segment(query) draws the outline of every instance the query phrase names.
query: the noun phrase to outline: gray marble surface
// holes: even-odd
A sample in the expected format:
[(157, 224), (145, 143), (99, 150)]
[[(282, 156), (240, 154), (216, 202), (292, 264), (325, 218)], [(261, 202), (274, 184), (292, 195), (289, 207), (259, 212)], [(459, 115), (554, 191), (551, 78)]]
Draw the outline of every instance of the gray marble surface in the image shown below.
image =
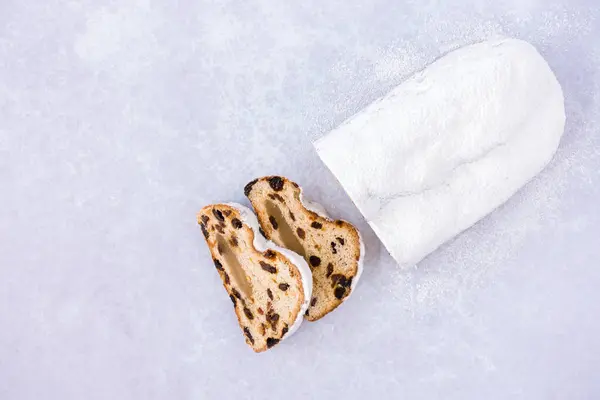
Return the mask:
[[(600, 395), (600, 117), (600, 9), (597, 0), (405, 1), (380, 0), (236, 1), (143, 0), (115, 1), (0, 1), (0, 399), (299, 399), (310, 398), (507, 399), (597, 399)], [(567, 129), (552, 165), (500, 209), (408, 271), (399, 270), (311, 146), (311, 142), (451, 48), (498, 35), (516, 36), (534, 43), (553, 67), (566, 93)], [(367, 244), (366, 270), (354, 296), (336, 312), (317, 323), (303, 325), (298, 333), (272, 351), (256, 356), (246, 347), (195, 220), (195, 213), (205, 204), (217, 201), (245, 201), (241, 189), (252, 177), (276, 172), (302, 183), (308, 196), (325, 205), (333, 215), (353, 220), (362, 230)]]

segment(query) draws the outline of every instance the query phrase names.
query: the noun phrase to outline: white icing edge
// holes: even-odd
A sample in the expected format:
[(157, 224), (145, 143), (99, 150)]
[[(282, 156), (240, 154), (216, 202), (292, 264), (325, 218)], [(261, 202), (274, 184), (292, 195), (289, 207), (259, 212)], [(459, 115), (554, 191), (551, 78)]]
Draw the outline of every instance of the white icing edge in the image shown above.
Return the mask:
[(304, 197), (302, 188), (300, 188), (300, 195), (299, 197), (300, 201), (305, 208), (316, 213), (320, 216), (325, 218), (329, 220), (333, 220), (332, 219), (329, 215), (326, 210), (321, 204), (311, 201), (308, 200)]
[(354, 289), (363, 272), (365, 255), (365, 245), (361, 234), (359, 230), (355, 227), (359, 237), (360, 249), (360, 253), (357, 268), (357, 273), (353, 279), (351, 286), (351, 290), (350, 294), (345, 298), (347, 299), (354, 293)]
[[(351, 289), (350, 293), (342, 302), (346, 301), (354, 293), (354, 289), (356, 286), (362, 274), (364, 266), (365, 250), (365, 246), (360, 231), (353, 225), (357, 232), (359, 237), (359, 241), (360, 251), (359, 259), (357, 263), (357, 272), (353, 279), (350, 289)], [(303, 190), (304, 189), (300, 188), (300, 195), (299, 197), (300, 201), (305, 208), (316, 213), (318, 215), (332, 222), (334, 221), (329, 215), (324, 207), (320, 204), (306, 199), (303, 194)]]
[(301, 276), (304, 293), (304, 301), (292, 326), (288, 328), (287, 334), (281, 339), (282, 341), (291, 336), (300, 326), (304, 319), (304, 315), (310, 303), (312, 296), (312, 273), (305, 259), (296, 253), (278, 246), (273, 242), (268, 240), (261, 235), (259, 231), (259, 223), (254, 213), (248, 208), (238, 203), (223, 203), (223, 204), (236, 209), (240, 213), (240, 218), (244, 224), (250, 226), (254, 233), (254, 238), (253, 245), (259, 251), (263, 252), (269, 249), (275, 250), (288, 258), (290, 262), (296, 266)]

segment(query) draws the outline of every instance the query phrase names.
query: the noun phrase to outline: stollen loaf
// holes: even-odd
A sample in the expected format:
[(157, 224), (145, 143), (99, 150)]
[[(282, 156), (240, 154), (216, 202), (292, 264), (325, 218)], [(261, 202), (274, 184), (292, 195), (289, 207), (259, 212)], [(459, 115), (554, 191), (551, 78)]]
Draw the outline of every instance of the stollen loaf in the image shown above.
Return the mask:
[(467, 46), (451, 52), (431, 64), (314, 143), (319, 156), (337, 178), (396, 261), (402, 266), (414, 265), (445, 242), (471, 226), (506, 201), (545, 167), (553, 157), (564, 130), (565, 115), (563, 94), (559, 83), (546, 61), (530, 43), (514, 39), (499, 39)]
[(241, 329), (247, 344), (256, 352), (262, 352), (273, 347), (296, 331), (302, 322), (310, 301), (312, 290), (312, 275), (305, 260), (294, 252), (277, 246), (260, 235), (258, 221), (252, 212), (244, 206), (234, 203), (206, 205), (198, 214), (197, 220), (210, 251), (214, 264), (232, 303)]
[(281, 176), (268, 176), (251, 181), (245, 186), (244, 193), (250, 201), (256, 213), (263, 232), (269, 240), (302, 256), (311, 268), (313, 289), (310, 305), (304, 317), (310, 321), (316, 321), (331, 312), (351, 296), (362, 273), (365, 250), (359, 231), (349, 222), (342, 220), (332, 220), (322, 206), (304, 199), (302, 188), (293, 181)]

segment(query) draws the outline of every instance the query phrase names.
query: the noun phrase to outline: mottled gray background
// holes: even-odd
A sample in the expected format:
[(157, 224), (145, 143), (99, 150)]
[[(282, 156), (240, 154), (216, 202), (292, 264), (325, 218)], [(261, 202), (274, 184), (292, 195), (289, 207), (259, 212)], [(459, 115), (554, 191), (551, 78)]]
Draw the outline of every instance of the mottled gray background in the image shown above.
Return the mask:
[[(406, 1), (378, 0), (231, 1), (151, 0), (111, 1), (1, 0), (0, 5), (0, 399), (300, 399), (304, 398), (509, 399), (596, 399), (600, 397), (600, 7), (598, 0)], [(410, 270), (399, 270), (310, 145), (315, 139), (443, 53), (458, 46), (498, 35), (518, 36), (535, 44), (555, 71), (564, 89), (568, 121), (561, 147), (549, 168), (496, 212)], [(213, 201), (245, 201), (241, 189), (252, 177), (273, 173), (284, 174), (304, 185), (307, 194), (337, 215), (355, 222), (364, 231), (368, 254), (365, 272), (354, 296), (343, 307), (316, 324), (305, 323), (299, 332), (274, 350), (257, 356), (247, 349), (195, 221), (195, 212)]]

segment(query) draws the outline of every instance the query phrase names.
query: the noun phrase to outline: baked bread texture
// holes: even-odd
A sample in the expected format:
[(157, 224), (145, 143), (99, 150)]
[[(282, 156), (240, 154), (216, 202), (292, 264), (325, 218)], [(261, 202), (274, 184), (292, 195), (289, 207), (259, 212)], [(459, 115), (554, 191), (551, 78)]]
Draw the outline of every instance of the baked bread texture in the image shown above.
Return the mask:
[(342, 220), (333, 220), (328, 217), (322, 207), (303, 199), (301, 188), (295, 183), (281, 176), (269, 176), (253, 180), (245, 186), (244, 193), (249, 199), (256, 213), (264, 235), (278, 245), (294, 251), (304, 257), (312, 270), (313, 282), (312, 298), (305, 317), (310, 321), (316, 321), (332, 311), (348, 298), (353, 291), (362, 271), (362, 264), (364, 253), (364, 246), (358, 230), (351, 224)]
[(232, 301), (238, 321), (248, 345), (256, 352), (262, 352), (274, 346), (295, 332), (301, 323), (311, 297), (312, 284), (311, 273), (305, 260), (296, 254), (266, 241), (258, 232), (258, 221), (250, 210), (236, 203), (208, 205), (198, 213), (197, 219), (212, 256), (214, 264)]

